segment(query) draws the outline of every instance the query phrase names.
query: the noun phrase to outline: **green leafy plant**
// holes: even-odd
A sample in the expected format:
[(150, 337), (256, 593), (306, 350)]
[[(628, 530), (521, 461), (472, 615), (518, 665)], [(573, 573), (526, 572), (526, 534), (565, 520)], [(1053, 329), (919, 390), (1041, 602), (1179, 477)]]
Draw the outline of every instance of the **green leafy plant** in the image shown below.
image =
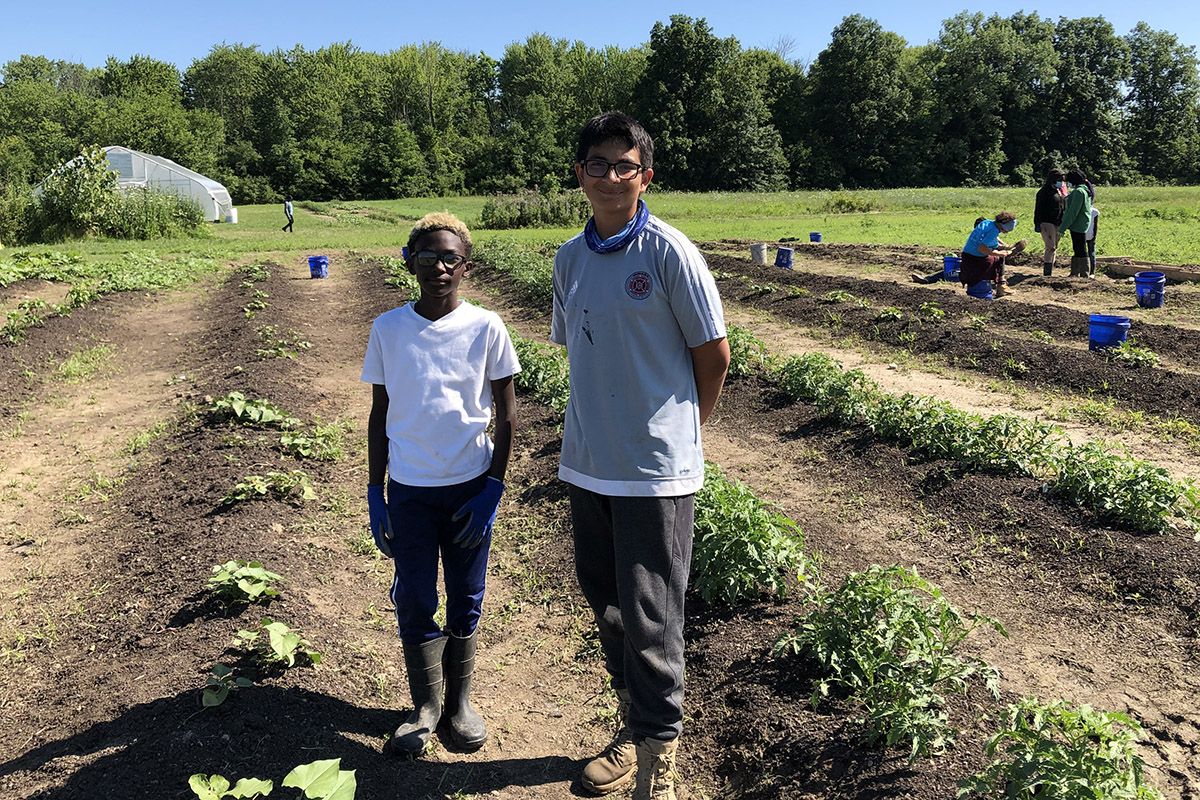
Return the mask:
[(1160, 357), (1147, 348), (1136, 343), (1132, 337), (1113, 347), (1103, 349), (1107, 359), (1138, 368), (1153, 367), (1160, 365)]
[(268, 602), (281, 594), (273, 585), (283, 580), (281, 576), (264, 568), (259, 561), (231, 560), (219, 565), (215, 565), (212, 569), (213, 574), (208, 581), (209, 587), (221, 600), (228, 604), (244, 604), (260, 602)]
[(731, 605), (766, 594), (784, 596), (795, 578), (807, 583), (815, 573), (815, 566), (804, 550), (803, 535), (796, 523), (760, 499), (741, 482), (728, 480), (717, 466), (706, 463), (704, 485), (695, 497), (695, 530), (692, 585), (706, 601)]
[(240, 676), (236, 676), (231, 668), (223, 664), (217, 664), (212, 667), (202, 694), (202, 706), (207, 707), (215, 707), (221, 705), (232, 694), (243, 688), (247, 688), (253, 685), (253, 681)]
[(193, 774), (189, 780), (189, 786), (199, 800), (222, 800), (229, 798), (236, 800), (251, 800), (255, 798), (269, 796), (274, 787), (272, 781), (253, 778), (245, 778), (238, 780), (237, 784), (231, 787), (229, 780), (218, 774), (206, 776), (202, 774)]
[(1053, 343), (1054, 337), (1048, 332), (1040, 330), (1037, 330), (1030, 333), (1030, 337), (1037, 341), (1047, 344)]
[(840, 290), (831, 290), (819, 301), (825, 303), (838, 303), (855, 301), (857, 297), (848, 291)]
[(263, 347), (256, 349), (256, 354), (263, 358), (285, 358), (296, 359), (298, 351), (312, 348), (311, 342), (300, 338), (300, 334), (295, 331), (280, 334), (277, 326), (267, 325), (259, 328), (258, 333), (263, 342)]
[(354, 770), (341, 770), (340, 759), (329, 759), (316, 761), (296, 767), (284, 777), (281, 786), (301, 789), (308, 800), (354, 800), (356, 791), (356, 778)]
[(984, 331), (987, 327), (987, 318), (981, 315), (968, 313), (966, 316), (968, 327), (977, 331)]
[(333, 422), (326, 424), (318, 424), (306, 433), (285, 431), (281, 434), (280, 445), (283, 450), (292, 456), (328, 461), (336, 461), (344, 456), (345, 435), (348, 430), (348, 424), (344, 422)]
[(299, 420), (265, 399), (248, 400), (241, 392), (231, 392), (224, 397), (217, 399), (206, 397), (210, 414), (217, 418), (230, 418), (246, 424), (261, 427), (273, 427), (289, 430), (299, 426)]
[(534, 342), (509, 331), (523, 370), (513, 377), (517, 388), (531, 393), (539, 400), (560, 413), (565, 410), (570, 395), (569, 366), (563, 351), (559, 348)]
[(923, 302), (919, 307), (918, 312), (921, 317), (930, 320), (942, 320), (947, 313), (934, 302)]
[(794, 630), (780, 638), (774, 652), (803, 656), (815, 662), (820, 673), (810, 701), (815, 706), (834, 691), (844, 692), (864, 710), (864, 734), (867, 742), (907, 746), (910, 760), (942, 752), (956, 739), (957, 732), (950, 726), (945, 708), (946, 693), (965, 694), (972, 679), (981, 679), (992, 694), (998, 697), (999, 672), (981, 660), (957, 655), (962, 642), (978, 628), (991, 628), (1006, 636), (1000, 623), (988, 617), (962, 614), (945, 599), (940, 589), (907, 568), (874, 566), (850, 575), (835, 592), (817, 584), (810, 589), (810, 599), (815, 607)]
[(957, 797), (999, 796), (1013, 800), (1072, 800), (1083, 797), (1107, 800), (1161, 800), (1161, 793), (1143, 781), (1143, 762), (1135, 748), (1142, 728), (1127, 714), (1098, 711), (1086, 705), (1073, 707), (1064, 701), (1043, 703), (1034, 698), (1025, 698), (1008, 707), (1004, 726), (989, 739), (984, 751), (993, 761), (987, 768), (961, 784)]
[(247, 280), (253, 283), (257, 283), (264, 282), (270, 278), (271, 273), (267, 265), (262, 263), (255, 263), (246, 266), (243, 270)]
[(318, 499), (310, 478), (304, 470), (293, 470), (288, 472), (268, 471), (265, 476), (255, 475), (246, 475), (222, 500), (222, 505), (229, 505), (249, 500), (274, 496), (289, 502), (306, 502)]
[(1028, 374), (1030, 368), (1023, 362), (1008, 356), (1005, 360), (1002, 366), (1004, 372), (1013, 377), (1022, 377)]
[(761, 373), (765, 370), (771, 359), (764, 342), (756, 337), (748, 330), (739, 326), (729, 326), (727, 333), (727, 338), (731, 357), (728, 373), (729, 377), (747, 377)]
[(298, 659), (305, 660), (313, 666), (319, 664), (321, 656), (305, 638), (285, 624), (264, 616), (259, 631), (240, 630), (233, 641), (234, 645), (249, 649), (261, 663), (289, 668), (296, 665)]
[(899, 321), (904, 319), (904, 314), (902, 310), (892, 305), (881, 310), (875, 317), (876, 321)]

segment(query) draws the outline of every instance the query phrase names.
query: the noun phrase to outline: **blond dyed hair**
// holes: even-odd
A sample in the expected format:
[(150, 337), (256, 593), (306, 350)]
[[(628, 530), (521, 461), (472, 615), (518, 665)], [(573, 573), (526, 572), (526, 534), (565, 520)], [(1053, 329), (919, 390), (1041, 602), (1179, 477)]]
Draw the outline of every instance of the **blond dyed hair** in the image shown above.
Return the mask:
[(468, 257), (473, 247), (471, 235), (466, 225), (458, 217), (447, 211), (430, 213), (421, 218), (412, 229), (407, 244), (410, 254), (412, 253), (416, 242), (421, 236), (435, 231), (444, 230), (452, 233), (460, 238), (466, 247)]

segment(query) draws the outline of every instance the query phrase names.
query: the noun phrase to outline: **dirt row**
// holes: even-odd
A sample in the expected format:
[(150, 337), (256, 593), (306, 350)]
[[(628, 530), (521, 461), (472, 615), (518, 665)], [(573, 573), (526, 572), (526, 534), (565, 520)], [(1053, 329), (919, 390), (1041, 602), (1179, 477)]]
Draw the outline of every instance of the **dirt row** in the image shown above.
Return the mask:
[[(481, 651), (487, 657), (476, 684), (479, 701), (492, 723), (493, 738), (482, 752), (469, 757), (438, 748), (425, 760), (400, 765), (381, 756), (382, 743), (401, 718), (408, 693), (387, 592), (391, 571), (363, 535), (364, 449), (361, 444), (369, 393), (357, 380), (369, 321), (396, 300), (374, 272), (345, 268), (328, 281), (303, 281), (301, 269), (272, 266), (269, 306), (250, 319), (242, 312), (251, 292), (238, 273), (190, 307), (159, 310), (204, 321), (180, 347), (175, 369), (188, 376), (185, 400), (166, 434), (147, 447), (106, 497), (88, 502), (86, 522), (49, 528), (46, 543), (22, 556), (39, 580), (29, 583), (17, 569), (5, 576), (19, 599), (4, 609), (9, 631), (30, 632), (44, 620), (53, 630), (39, 640), (6, 639), (9, 676), (0, 697), (0, 722), (8, 733), (0, 750), (0, 795), (32, 798), (191, 797), (186, 778), (196, 772), (280, 779), (292, 766), (319, 758), (342, 757), (343, 767), (358, 770), (359, 798), (442, 797), (456, 793), (528, 798), (569, 793), (583, 757), (605, 741), (605, 704), (597, 661), (576, 657), (586, 646), (577, 605), (521, 576), (531, 573), (516, 556), (494, 558)], [(307, 420), (343, 418), (352, 424), (345, 459), (335, 464), (296, 460), (279, 452), (277, 434), (212, 421), (204, 412), (205, 398), (235, 390), (267, 398)], [(273, 671), (254, 668), (229, 647), (236, 630), (253, 627), (264, 612), (300, 630), (324, 656), (320, 667)], [(283, 600), (266, 609), (229, 610), (213, 604), (204, 589), (212, 564), (236, 557), (260, 559), (287, 579)], [(306, 504), (264, 501), (222, 506), (221, 499), (244, 475), (304, 468), (321, 500)], [(249, 671), (257, 683), (216, 709), (201, 709), (200, 691), (210, 666), (221, 661)], [(260, 358), (259, 326), (295, 331), (314, 345), (295, 360)], [(519, 539), (544, 530), (530, 514), (515, 514), (503, 535)], [(121, 373), (106, 384), (81, 387), (80, 392), (120, 392)], [(109, 317), (97, 312), (89, 337), (103, 338)], [(32, 362), (47, 358), (30, 340), (21, 352)], [(514, 473), (528, 456), (523, 449), (514, 455)]]
[[(1064, 342), (1086, 345), (1088, 338), (1088, 313), (1052, 303), (1022, 302), (1019, 294), (1002, 302), (981, 302), (958, 291), (931, 291), (930, 287), (907, 283), (907, 276), (896, 276), (901, 283), (844, 276), (825, 275), (806, 270), (802, 262), (792, 271), (793, 277), (789, 284), (806, 288), (819, 297), (832, 290), (848, 291), (870, 300), (877, 307), (895, 306), (905, 310), (916, 309), (922, 302), (934, 302), (954, 317), (970, 314), (983, 318), (989, 328), (998, 328), (1018, 333), (1042, 332)], [(1168, 324), (1157, 324), (1137, 321), (1132, 324), (1131, 334), (1135, 340), (1172, 364), (1191, 370), (1200, 370), (1200, 354), (1195, 349), (1196, 331)], [(1013, 285), (1026, 289), (1042, 287), (1066, 296), (1086, 290), (1111, 295), (1106, 313), (1133, 302), (1131, 288), (1124, 284), (1100, 284), (1063, 277), (1045, 277), (1039, 275), (1018, 277)], [(788, 271), (757, 265), (747, 259), (711, 252), (708, 257), (712, 268), (736, 273), (752, 279), (773, 281)], [(848, 246), (836, 246), (831, 251), (822, 246), (804, 254), (807, 259), (868, 263), (881, 257), (872, 247), (864, 251)], [(923, 262), (911, 264), (912, 269), (923, 274), (929, 271), (929, 256)]]
[[(864, 339), (922, 354), (935, 354), (955, 366), (1033, 386), (1055, 388), (1084, 395), (1094, 394), (1109, 397), (1146, 411), (1200, 421), (1200, 375), (1166, 368), (1137, 368), (1110, 361), (1102, 353), (1056, 344), (1039, 342), (987, 324), (976, 330), (965, 315), (973, 306), (950, 306), (960, 298), (924, 295), (906, 287), (891, 284), (830, 277), (776, 269), (764, 279), (760, 267), (739, 259), (715, 256), (710, 261), (722, 292), (732, 299), (759, 307), (806, 327), (822, 329), (840, 335), (852, 333)], [(870, 308), (851, 301), (830, 302), (825, 295), (836, 288), (870, 301)], [(880, 312), (891, 305), (903, 311), (903, 319), (880, 319)], [(934, 302), (947, 314), (936, 317), (919, 309), (924, 302)], [(979, 303), (974, 308), (1010, 306), (1014, 304)]]
[[(943, 462), (913, 463), (903, 451), (815, 419), (811, 409), (790, 403), (767, 384), (731, 380), (705, 439), (706, 456), (774, 502), (803, 526), (809, 545), (824, 555), (830, 579), (872, 563), (906, 563), (943, 586), (953, 601), (1003, 620), (1012, 638), (981, 641), (973, 645), (1003, 671), (1009, 691), (1070, 699), (1133, 713), (1151, 732), (1145, 753), (1154, 781), (1180, 797), (1200, 797), (1200, 718), (1191, 699), (1200, 688), (1196, 643), (1200, 561), (1194, 543), (1182, 536), (1140, 537), (1099, 525), (1085, 513), (1048, 502), (1036, 480), (964, 473)], [(984, 733), (977, 697), (955, 711), (966, 726), (965, 740), (930, 773), (909, 769), (893, 754), (869, 755), (855, 749), (848, 718), (835, 713), (816, 720), (804, 715), (812, 677), (768, 657), (771, 643), (800, 612), (786, 603), (715, 614), (693, 602), (689, 616), (689, 697), (698, 699), (704, 745), (695, 757), (719, 775), (756, 777), (737, 781), (747, 797), (806, 796), (949, 796), (956, 780), (977, 766), (975, 744)], [(498, 293), (487, 300), (528, 336), (544, 339), (547, 323), (544, 312), (522, 306), (501, 275), (481, 269), (475, 278)], [(820, 731), (811, 742), (802, 732)]]

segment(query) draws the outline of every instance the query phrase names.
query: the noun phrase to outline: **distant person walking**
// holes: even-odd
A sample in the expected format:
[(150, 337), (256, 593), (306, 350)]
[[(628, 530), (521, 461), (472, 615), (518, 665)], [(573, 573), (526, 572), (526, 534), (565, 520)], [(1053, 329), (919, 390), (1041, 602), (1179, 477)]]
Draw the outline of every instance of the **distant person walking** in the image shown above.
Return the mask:
[(1067, 172), (1066, 179), (1070, 190), (1063, 216), (1059, 226), (1060, 236), (1065, 230), (1070, 232), (1072, 243), (1071, 277), (1089, 277), (1090, 273), (1086, 241), (1086, 235), (1091, 222), (1092, 201), (1085, 176), (1077, 168)]
[(1056, 252), (1060, 237), (1058, 228), (1062, 220), (1066, 199), (1065, 175), (1061, 170), (1053, 169), (1047, 173), (1046, 183), (1038, 190), (1035, 200), (1034, 226), (1041, 236), (1044, 244), (1043, 265), (1043, 276), (1051, 277), (1056, 258)]
[(292, 197), (289, 196), (285, 198), (284, 207), (284, 212), (288, 221), (282, 228), (282, 230), (290, 233), (293, 232), (294, 216)]

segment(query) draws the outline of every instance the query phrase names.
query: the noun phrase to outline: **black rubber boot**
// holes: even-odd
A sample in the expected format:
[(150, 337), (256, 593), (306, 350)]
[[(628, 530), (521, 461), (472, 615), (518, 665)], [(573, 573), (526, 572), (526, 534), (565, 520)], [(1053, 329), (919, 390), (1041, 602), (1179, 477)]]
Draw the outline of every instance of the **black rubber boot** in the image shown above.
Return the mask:
[(487, 731), (483, 720), (470, 703), (469, 697), (475, 664), (478, 630), (469, 637), (449, 636), (445, 659), (445, 678), (446, 682), (445, 713), (451, 741), (457, 748), (470, 751), (480, 748), (487, 740)]
[(1071, 277), (1089, 277), (1089, 259), (1085, 256), (1080, 257), (1071, 257)]
[(405, 662), (414, 710), (396, 730), (384, 749), (389, 753), (407, 756), (419, 756), (424, 750), (431, 734), (436, 728), (443, 714), (443, 656), (446, 649), (447, 637), (441, 637), (421, 644), (403, 643)]
[(1053, 269), (1053, 262), (1043, 262), (1043, 277), (1051, 277)]

